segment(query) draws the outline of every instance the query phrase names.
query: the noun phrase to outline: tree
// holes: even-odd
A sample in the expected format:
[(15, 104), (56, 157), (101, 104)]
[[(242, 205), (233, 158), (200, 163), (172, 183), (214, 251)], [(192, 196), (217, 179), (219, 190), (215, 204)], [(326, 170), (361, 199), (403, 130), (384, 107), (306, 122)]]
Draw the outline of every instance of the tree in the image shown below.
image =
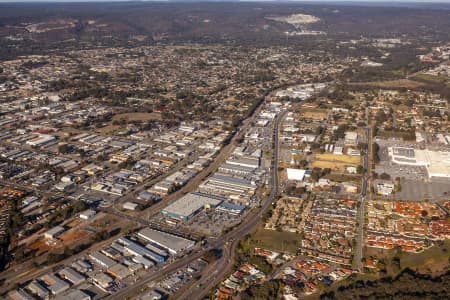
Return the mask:
[(391, 176), (390, 175), (386, 173), (381, 173), (383, 174), (380, 174), (379, 178), (383, 180), (390, 180), (391, 178)]
[(58, 146), (58, 152), (62, 154), (66, 154), (70, 152), (70, 148), (68, 144), (62, 144)]
[(358, 165), (357, 168), (357, 172), (358, 174), (362, 174), (364, 171), (364, 167), (362, 165)]

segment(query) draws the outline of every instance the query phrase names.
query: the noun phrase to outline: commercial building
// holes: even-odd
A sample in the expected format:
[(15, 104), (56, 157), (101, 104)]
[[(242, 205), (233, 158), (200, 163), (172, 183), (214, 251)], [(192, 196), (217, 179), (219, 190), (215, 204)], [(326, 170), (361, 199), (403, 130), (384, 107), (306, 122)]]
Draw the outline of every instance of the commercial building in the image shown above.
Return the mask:
[(424, 150), (417, 149), (404, 147), (389, 147), (388, 150), (389, 156), (392, 162), (401, 165), (424, 167), (427, 169), (429, 179), (430, 178), (435, 177), (439, 177), (450, 178), (450, 152), (446, 151), (434, 151), (426, 149)]
[(382, 195), (389, 195), (393, 193), (395, 187), (393, 183), (383, 182), (378, 182), (376, 185), (376, 190), (377, 194)]
[(198, 193), (189, 193), (182, 197), (176, 201), (169, 205), (161, 211), (164, 215), (180, 220), (186, 221), (205, 208), (214, 208), (221, 203), (223, 199), (217, 197), (213, 197), (206, 195)]
[(183, 251), (191, 249), (195, 244), (195, 242), (187, 239), (170, 234), (165, 232), (159, 231), (154, 230), (149, 228), (144, 228), (138, 232), (138, 237), (155, 244), (163, 248), (168, 250), (171, 254), (175, 255)]
[(305, 177), (306, 171), (306, 170), (301, 169), (297, 169), (287, 168), (287, 176), (288, 180), (303, 181)]
[(123, 204), (123, 208), (125, 209), (134, 211), (135, 210), (139, 207), (139, 204), (132, 202), (131, 202), (128, 201)]

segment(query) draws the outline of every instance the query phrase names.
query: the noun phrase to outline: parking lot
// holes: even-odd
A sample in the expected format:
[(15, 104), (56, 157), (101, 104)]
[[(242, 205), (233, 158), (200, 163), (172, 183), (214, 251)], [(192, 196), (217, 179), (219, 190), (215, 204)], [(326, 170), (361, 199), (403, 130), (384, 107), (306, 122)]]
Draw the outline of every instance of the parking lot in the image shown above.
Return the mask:
[(401, 180), (401, 191), (395, 194), (395, 199), (399, 200), (414, 201), (420, 201), (424, 199), (436, 200), (442, 200), (450, 198), (450, 182), (427, 182), (416, 180)]
[(187, 221), (187, 226), (195, 230), (196, 231), (201, 232), (209, 236), (217, 236), (222, 235), (223, 231), (236, 225), (240, 223), (242, 219), (242, 216), (238, 216), (232, 215), (228, 213), (215, 211), (203, 211), (194, 218), (188, 222)]

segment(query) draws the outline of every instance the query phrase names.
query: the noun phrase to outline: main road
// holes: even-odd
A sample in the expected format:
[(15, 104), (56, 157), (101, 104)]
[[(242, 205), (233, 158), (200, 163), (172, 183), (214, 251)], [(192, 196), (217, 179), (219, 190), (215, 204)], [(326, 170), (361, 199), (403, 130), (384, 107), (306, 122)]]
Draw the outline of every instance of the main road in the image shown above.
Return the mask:
[(368, 180), (370, 175), (369, 172), (369, 154), (372, 148), (371, 141), (371, 129), (369, 125), (369, 119), (367, 114), (366, 140), (367, 142), (367, 149), (363, 157), (363, 163), (364, 171), (362, 179), (362, 183), (359, 206), (357, 213), (357, 220), (358, 222), (356, 236), (355, 254), (353, 264), (353, 271), (361, 272), (363, 267), (362, 264), (363, 253), (364, 243), (364, 235), (365, 213), (365, 203), (367, 195), (367, 191), (369, 184)]

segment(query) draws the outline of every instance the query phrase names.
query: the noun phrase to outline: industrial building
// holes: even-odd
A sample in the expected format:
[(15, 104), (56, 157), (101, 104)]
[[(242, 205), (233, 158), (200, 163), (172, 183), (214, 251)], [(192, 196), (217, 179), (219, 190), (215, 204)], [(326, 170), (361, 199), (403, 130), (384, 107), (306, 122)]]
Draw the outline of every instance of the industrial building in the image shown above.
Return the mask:
[(97, 251), (96, 251), (89, 254), (89, 258), (93, 260), (94, 262), (107, 269), (108, 269), (117, 263), (117, 262), (103, 254)]
[(148, 269), (154, 266), (154, 263), (150, 260), (145, 258), (145, 257), (140, 256), (136, 256), (132, 258), (133, 261), (144, 266), (145, 269)]
[(252, 174), (256, 171), (254, 167), (250, 167), (237, 165), (225, 163), (219, 167), (219, 172), (226, 173), (224, 174), (229, 174), (241, 176), (247, 176)]
[(287, 176), (288, 180), (303, 181), (305, 177), (306, 173), (307, 170), (299, 169), (287, 168)]
[(72, 290), (71, 290), (67, 293), (63, 295), (61, 295), (55, 298), (55, 300), (91, 300), (91, 296), (80, 290), (76, 289)]
[(65, 229), (64, 228), (60, 226), (55, 226), (57, 227), (54, 227), (44, 233), (44, 237), (48, 239), (53, 239), (57, 237), (65, 231)]
[(216, 173), (216, 174), (207, 179), (204, 183), (200, 185), (200, 188), (208, 191), (221, 193), (236, 194), (249, 194), (249, 195), (253, 194), (257, 186), (252, 182), (246, 179), (234, 177), (229, 176), (225, 174)]
[(46, 299), (49, 297), (50, 293), (43, 285), (38, 282), (34, 280), (33, 279), (26, 287), (27, 289), (35, 295), (42, 299)]
[(20, 289), (19, 290), (15, 290), (11, 291), (8, 293), (8, 297), (13, 300), (34, 300), (34, 297), (33, 297), (24, 291), (25, 290)]
[(111, 284), (114, 280), (113, 278), (105, 273), (96, 273), (93, 277), (92, 275), (92, 280), (95, 285), (105, 291)]
[(206, 208), (214, 208), (224, 200), (217, 197), (213, 197), (206, 195), (198, 193), (189, 193), (169, 205), (161, 211), (164, 215), (180, 220), (186, 221), (191, 218), (203, 209)]
[(118, 242), (124, 245), (126, 251), (135, 256), (143, 256), (148, 258), (157, 263), (160, 263), (165, 261), (166, 259), (167, 258), (154, 252), (124, 237), (122, 237), (118, 239)]
[(138, 237), (155, 244), (163, 248), (168, 250), (170, 254), (176, 255), (183, 251), (191, 249), (195, 244), (195, 242), (181, 237), (175, 236), (171, 234), (164, 232), (158, 231), (148, 228), (144, 228), (138, 232)]
[(96, 215), (96, 211), (91, 209), (87, 209), (89, 210), (86, 210), (80, 213), (79, 216), (81, 219), (86, 220), (90, 219)]
[(56, 137), (50, 135), (42, 134), (41, 134), (34, 139), (26, 141), (26, 144), (33, 147), (37, 147), (42, 146), (51, 142), (56, 141)]
[(245, 167), (254, 168), (254, 169), (258, 168), (260, 164), (260, 160), (258, 157), (247, 155), (243, 155), (242, 157), (236, 158), (226, 160), (226, 163), (231, 165), (235, 165)]
[(85, 277), (73, 269), (69, 267), (67, 267), (63, 269), (58, 273), (61, 277), (62, 278), (70, 282), (74, 285), (77, 285), (82, 283), (85, 281)]
[(233, 215), (240, 215), (245, 210), (246, 206), (242, 205), (240, 205), (224, 201), (215, 209), (218, 211), (225, 212), (230, 214)]
[(126, 278), (132, 274), (132, 273), (128, 268), (123, 265), (119, 263), (117, 263), (107, 270), (107, 272), (116, 278), (120, 280), (122, 280)]
[(60, 279), (54, 275), (52, 274), (46, 274), (41, 278), (53, 295), (58, 295), (62, 293), (70, 288), (70, 284)]

